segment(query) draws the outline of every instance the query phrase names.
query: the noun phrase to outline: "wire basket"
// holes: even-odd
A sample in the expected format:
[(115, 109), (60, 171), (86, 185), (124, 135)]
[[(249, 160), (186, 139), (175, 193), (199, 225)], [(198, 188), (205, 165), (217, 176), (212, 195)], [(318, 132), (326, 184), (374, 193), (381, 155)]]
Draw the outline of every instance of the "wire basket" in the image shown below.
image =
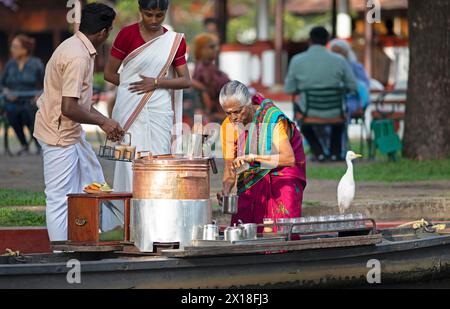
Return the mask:
[(100, 147), (98, 155), (99, 157), (107, 160), (125, 162), (132, 162), (135, 157), (135, 147), (131, 146), (131, 134), (126, 132), (125, 136), (129, 136), (129, 143), (126, 144), (122, 143), (120, 145), (112, 146), (108, 146), (108, 139), (105, 140), (105, 144)]

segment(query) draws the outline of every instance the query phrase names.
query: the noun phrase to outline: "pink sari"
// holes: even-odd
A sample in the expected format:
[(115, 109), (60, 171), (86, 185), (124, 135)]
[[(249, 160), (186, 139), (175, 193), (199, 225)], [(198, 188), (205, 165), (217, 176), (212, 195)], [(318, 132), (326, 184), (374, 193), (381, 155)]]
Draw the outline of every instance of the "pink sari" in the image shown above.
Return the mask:
[[(231, 224), (236, 223), (241, 220), (245, 223), (263, 223), (263, 218), (272, 218), (275, 223), (278, 218), (292, 218), (301, 216), (303, 193), (306, 186), (306, 162), (301, 135), (296, 126), (289, 122), (293, 127), (292, 134), (290, 141), (292, 147), (295, 155), (296, 163), (294, 167), (286, 167), (273, 169), (261, 179), (249, 188), (239, 195), (238, 208), (238, 213), (233, 215)], [(255, 97), (253, 102), (261, 104), (261, 102), (255, 101), (259, 97)], [(260, 228), (258, 232), (263, 232)]]

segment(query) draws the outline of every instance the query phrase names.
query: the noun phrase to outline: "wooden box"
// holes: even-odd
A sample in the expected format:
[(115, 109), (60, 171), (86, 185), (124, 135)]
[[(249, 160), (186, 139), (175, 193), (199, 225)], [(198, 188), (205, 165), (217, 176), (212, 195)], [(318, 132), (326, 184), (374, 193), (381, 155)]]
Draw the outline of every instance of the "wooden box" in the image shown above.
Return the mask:
[(101, 193), (97, 194), (72, 194), (68, 195), (68, 239), (70, 243), (77, 244), (112, 244), (125, 242), (129, 241), (130, 202), (132, 195), (131, 193)]

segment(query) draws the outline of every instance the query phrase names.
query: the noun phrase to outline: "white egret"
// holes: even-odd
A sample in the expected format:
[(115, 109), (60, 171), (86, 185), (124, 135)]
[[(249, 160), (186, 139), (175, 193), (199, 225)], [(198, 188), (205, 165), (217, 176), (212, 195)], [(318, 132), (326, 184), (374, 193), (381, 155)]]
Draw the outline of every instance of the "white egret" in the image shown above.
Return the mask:
[(355, 185), (353, 173), (353, 167), (352, 160), (362, 157), (362, 155), (356, 154), (352, 151), (348, 151), (346, 155), (347, 169), (346, 173), (344, 175), (341, 179), (338, 185), (337, 190), (337, 197), (339, 210), (342, 215), (350, 206), (354, 198), (355, 194)]

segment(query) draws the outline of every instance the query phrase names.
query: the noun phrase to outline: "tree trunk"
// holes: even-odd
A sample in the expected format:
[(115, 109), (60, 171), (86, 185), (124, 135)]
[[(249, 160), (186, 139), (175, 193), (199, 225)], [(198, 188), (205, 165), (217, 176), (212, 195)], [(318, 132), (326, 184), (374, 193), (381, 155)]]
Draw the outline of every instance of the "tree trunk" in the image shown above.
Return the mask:
[(442, 159), (450, 156), (450, 17), (450, 0), (408, 0), (408, 12), (410, 43), (410, 62), (406, 114), (405, 119), (404, 156), (415, 160)]

